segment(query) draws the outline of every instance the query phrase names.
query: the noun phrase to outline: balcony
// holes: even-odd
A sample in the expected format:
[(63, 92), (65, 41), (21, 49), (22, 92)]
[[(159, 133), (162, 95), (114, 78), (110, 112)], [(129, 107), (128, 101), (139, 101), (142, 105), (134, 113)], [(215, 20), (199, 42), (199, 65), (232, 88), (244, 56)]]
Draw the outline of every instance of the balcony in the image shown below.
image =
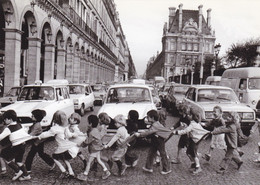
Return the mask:
[(115, 58), (118, 58), (116, 56), (105, 43), (101, 40), (99, 40), (99, 44), (112, 56)]

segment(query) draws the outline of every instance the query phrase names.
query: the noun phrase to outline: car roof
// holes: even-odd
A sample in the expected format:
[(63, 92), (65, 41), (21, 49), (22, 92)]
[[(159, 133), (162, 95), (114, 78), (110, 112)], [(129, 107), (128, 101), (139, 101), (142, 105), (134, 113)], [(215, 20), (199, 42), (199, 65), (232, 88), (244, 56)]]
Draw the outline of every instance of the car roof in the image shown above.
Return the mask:
[(222, 78), (239, 78), (237, 77), (244, 78), (251, 78), (258, 77), (259, 79), (260, 75), (260, 68), (258, 67), (244, 67), (242, 68), (237, 68), (229, 69), (225, 70), (222, 76)]
[(89, 86), (91, 84), (84, 84), (78, 83), (74, 83), (72, 84), (68, 84), (68, 86), (75, 85), (85, 86)]
[(201, 85), (191, 85), (190, 87), (196, 88), (199, 89), (231, 89), (231, 88), (224, 86), (209, 85), (203, 85), (205, 84)]
[(113, 88), (128, 87), (138, 87), (145, 88), (149, 88), (149, 86), (148, 85), (136, 84), (114, 84), (116, 85), (112, 85), (108, 88)]

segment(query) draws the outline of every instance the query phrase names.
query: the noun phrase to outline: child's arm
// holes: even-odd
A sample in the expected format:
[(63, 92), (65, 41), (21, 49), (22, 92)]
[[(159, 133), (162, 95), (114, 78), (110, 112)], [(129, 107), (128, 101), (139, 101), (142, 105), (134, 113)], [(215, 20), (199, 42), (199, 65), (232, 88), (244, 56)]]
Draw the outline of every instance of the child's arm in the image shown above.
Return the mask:
[(191, 122), (191, 124), (189, 126), (182, 130), (178, 130), (174, 132), (179, 135), (184, 135), (192, 131), (193, 126)]
[(232, 127), (220, 126), (222, 127), (218, 127), (214, 129), (211, 133), (211, 134), (216, 135), (217, 134), (228, 133), (232, 132), (233, 128), (232, 130)]
[(57, 132), (56, 131), (55, 126), (54, 126), (50, 128), (50, 130), (43, 132), (37, 137), (40, 139), (42, 139), (50, 137), (55, 136)]
[(0, 135), (0, 141), (11, 134), (11, 132), (7, 126)]

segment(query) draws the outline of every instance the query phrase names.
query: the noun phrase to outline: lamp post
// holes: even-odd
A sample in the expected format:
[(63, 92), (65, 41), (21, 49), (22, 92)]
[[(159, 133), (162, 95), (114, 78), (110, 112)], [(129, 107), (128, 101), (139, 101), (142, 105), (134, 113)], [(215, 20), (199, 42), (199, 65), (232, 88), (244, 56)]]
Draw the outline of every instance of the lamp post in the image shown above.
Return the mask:
[(217, 45), (216, 44), (214, 48), (215, 56), (216, 56), (215, 59), (215, 70), (219, 69), (218, 68), (218, 56), (221, 46), (219, 42)]

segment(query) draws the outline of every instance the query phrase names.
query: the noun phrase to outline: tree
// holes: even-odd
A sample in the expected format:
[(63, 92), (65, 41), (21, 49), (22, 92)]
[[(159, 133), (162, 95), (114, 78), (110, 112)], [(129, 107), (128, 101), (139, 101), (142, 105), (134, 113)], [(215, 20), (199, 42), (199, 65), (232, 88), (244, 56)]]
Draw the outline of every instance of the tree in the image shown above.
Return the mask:
[(247, 67), (254, 66), (254, 62), (258, 54), (256, 51), (257, 47), (260, 43), (260, 38), (256, 38), (258, 39), (251, 39), (243, 43), (239, 43), (233, 44), (232, 43), (231, 48), (229, 48), (226, 54), (227, 54), (227, 64), (229, 64), (232, 68), (241, 67)]

